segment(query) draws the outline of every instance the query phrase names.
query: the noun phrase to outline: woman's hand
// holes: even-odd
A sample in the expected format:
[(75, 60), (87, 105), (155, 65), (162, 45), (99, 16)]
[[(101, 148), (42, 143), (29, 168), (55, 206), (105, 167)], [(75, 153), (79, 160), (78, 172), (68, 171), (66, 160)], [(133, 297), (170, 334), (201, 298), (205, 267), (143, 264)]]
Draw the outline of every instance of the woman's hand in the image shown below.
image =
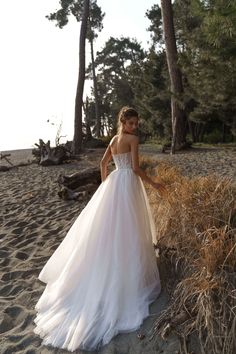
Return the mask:
[(166, 187), (162, 184), (161, 183), (153, 182), (152, 185), (153, 187), (161, 192), (165, 192), (166, 191)]

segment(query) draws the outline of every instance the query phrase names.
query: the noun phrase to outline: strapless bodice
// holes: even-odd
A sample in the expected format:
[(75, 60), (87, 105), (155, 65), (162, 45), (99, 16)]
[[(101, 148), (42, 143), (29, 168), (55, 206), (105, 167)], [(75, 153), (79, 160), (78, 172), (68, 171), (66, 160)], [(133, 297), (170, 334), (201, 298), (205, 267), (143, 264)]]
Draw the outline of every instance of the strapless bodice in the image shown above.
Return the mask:
[(131, 152), (125, 152), (127, 153), (112, 154), (113, 158), (116, 168), (117, 169), (132, 169), (132, 165)]

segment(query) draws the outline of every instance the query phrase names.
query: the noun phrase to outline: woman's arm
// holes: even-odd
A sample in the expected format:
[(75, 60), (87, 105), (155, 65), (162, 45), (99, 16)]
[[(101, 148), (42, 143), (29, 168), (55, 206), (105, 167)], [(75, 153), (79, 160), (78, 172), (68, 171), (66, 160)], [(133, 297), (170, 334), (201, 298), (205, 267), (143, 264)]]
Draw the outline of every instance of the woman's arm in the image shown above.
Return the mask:
[(146, 174), (139, 166), (139, 139), (138, 137), (134, 135), (132, 138), (131, 143), (131, 149), (132, 163), (132, 167), (134, 172), (141, 177), (141, 179), (145, 181), (154, 187), (154, 188), (159, 189), (163, 191), (165, 188), (162, 184), (155, 182), (149, 177)]
[(111, 144), (109, 144), (100, 162), (101, 178), (102, 182), (106, 179), (107, 175), (107, 166), (109, 162), (112, 158), (111, 150), (110, 145)]

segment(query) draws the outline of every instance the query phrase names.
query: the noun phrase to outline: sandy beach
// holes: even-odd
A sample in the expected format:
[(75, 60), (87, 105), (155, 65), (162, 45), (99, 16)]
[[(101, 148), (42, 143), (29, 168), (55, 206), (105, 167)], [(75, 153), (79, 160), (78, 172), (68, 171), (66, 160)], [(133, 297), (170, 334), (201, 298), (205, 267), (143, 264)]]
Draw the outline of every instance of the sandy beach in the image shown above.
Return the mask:
[[(4, 172), (0, 172), (0, 219), (1, 223), (0, 232), (0, 264), (1, 268), (0, 283), (0, 309), (1, 313), (0, 328), (0, 354), (22, 353), (26, 354), (43, 353), (68, 353), (67, 351), (56, 349), (49, 346), (41, 346), (41, 339), (33, 333), (35, 311), (34, 307), (45, 286), (37, 278), (40, 271), (50, 256), (65, 236), (70, 227), (89, 200), (90, 194), (82, 202), (74, 201), (64, 201), (57, 196), (58, 189), (57, 178), (60, 174), (70, 174), (86, 167), (98, 165), (104, 149), (98, 149), (84, 154), (80, 160), (65, 165), (43, 167), (36, 164), (14, 168)], [(214, 173), (220, 176), (226, 176), (236, 180), (236, 149), (198, 149), (173, 155), (162, 154), (147, 148), (143, 144), (140, 148), (140, 153), (153, 157), (160, 161), (165, 160), (179, 167), (184, 175), (192, 176), (197, 175), (204, 175)], [(127, 334), (119, 334), (107, 345), (96, 353), (105, 354), (141, 354), (178, 353), (179, 341), (177, 336), (171, 335), (166, 342), (157, 337), (155, 341), (149, 342), (148, 337), (152, 330), (152, 326), (160, 311), (164, 309), (168, 300), (164, 290), (159, 298), (150, 306), (151, 316), (144, 320), (142, 327), (137, 331)], [(30, 149), (10, 151), (12, 163), (27, 162), (33, 158)], [(142, 341), (136, 336), (140, 331), (147, 336)], [(87, 353), (79, 350), (74, 353)], [(5, 161), (1, 161), (2, 165), (7, 165)], [(115, 164), (110, 164), (112, 170)]]

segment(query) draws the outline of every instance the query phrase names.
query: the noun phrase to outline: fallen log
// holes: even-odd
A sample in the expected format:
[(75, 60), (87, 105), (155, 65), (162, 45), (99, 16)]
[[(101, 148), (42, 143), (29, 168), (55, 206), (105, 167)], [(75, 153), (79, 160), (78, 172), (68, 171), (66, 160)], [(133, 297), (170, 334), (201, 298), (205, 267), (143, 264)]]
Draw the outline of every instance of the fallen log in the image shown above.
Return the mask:
[(94, 193), (98, 186), (94, 184), (89, 184), (86, 186), (84, 186), (84, 190), (78, 190), (74, 191), (66, 187), (62, 186), (58, 192), (58, 196), (62, 199), (67, 200), (82, 200), (85, 198), (90, 196)]
[(92, 194), (96, 190), (98, 186), (101, 182), (101, 178), (100, 169), (96, 167), (91, 167), (86, 169), (79, 172), (69, 175), (62, 175), (60, 174), (57, 180), (59, 187), (58, 196), (65, 200), (76, 199), (80, 199)]
[(68, 187), (68, 188), (73, 190), (83, 185), (89, 184), (90, 183), (94, 184), (98, 184), (101, 182), (101, 178), (100, 169), (96, 167), (90, 167), (78, 172), (74, 173), (70, 175), (59, 175), (57, 182), (61, 185)]

